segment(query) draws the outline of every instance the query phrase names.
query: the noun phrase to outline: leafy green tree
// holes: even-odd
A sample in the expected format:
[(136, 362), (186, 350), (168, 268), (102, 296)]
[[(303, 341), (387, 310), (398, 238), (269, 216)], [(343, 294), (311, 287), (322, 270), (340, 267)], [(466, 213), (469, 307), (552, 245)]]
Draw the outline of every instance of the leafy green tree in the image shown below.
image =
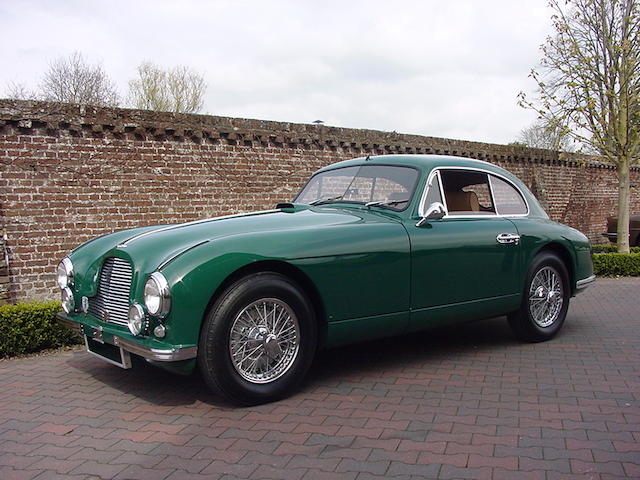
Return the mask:
[(554, 33), (542, 46), (543, 57), (540, 68), (532, 71), (531, 76), (538, 85), (538, 98), (531, 102), (523, 92), (519, 93), (519, 102), (522, 106), (535, 109), (542, 119), (603, 156), (617, 167), (619, 187), (618, 204), (618, 248), (620, 252), (629, 252), (629, 229), (630, 165), (639, 163), (640, 144), (640, 0), (550, 0), (549, 4), (554, 12), (552, 18)]

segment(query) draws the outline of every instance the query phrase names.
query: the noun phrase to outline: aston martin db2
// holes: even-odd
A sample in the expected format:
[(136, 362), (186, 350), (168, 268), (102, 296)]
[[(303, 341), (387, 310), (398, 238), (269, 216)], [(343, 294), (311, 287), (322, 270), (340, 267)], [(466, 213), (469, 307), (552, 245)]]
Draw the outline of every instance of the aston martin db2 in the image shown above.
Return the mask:
[(319, 348), (418, 331), (436, 326), (506, 315), (517, 338), (534, 343), (552, 338), (563, 325), (571, 297), (594, 281), (589, 241), (580, 231), (551, 221), (525, 185), (508, 171), (486, 162), (464, 158), (426, 155), (402, 155), (359, 158), (330, 165), (316, 172), (291, 202), (278, 204), (275, 209), (201, 220), (171, 226), (148, 226), (102, 236), (77, 247), (56, 268), (63, 310), (59, 322), (83, 335), (89, 353), (128, 369), (133, 354), (173, 371), (189, 373), (198, 365), (205, 384), (236, 404), (271, 402), (290, 393), (301, 382)]

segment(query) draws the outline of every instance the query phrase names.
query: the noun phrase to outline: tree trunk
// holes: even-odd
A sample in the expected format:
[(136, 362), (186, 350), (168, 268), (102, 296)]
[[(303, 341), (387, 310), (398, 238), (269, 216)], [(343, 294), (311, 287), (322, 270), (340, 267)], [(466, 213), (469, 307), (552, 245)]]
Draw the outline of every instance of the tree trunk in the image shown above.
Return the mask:
[(619, 183), (618, 192), (618, 208), (617, 231), (617, 240), (618, 252), (623, 253), (630, 253), (629, 238), (629, 211), (630, 189), (630, 163), (628, 157), (620, 157), (617, 170)]

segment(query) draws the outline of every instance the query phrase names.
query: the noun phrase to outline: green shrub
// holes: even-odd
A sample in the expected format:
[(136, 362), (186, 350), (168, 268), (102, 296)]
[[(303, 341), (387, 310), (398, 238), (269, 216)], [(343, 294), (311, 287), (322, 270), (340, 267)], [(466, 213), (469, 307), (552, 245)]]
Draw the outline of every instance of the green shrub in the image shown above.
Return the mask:
[(640, 276), (640, 253), (620, 254), (622, 253), (595, 253), (592, 255), (594, 268), (594, 273), (599, 276)]
[[(617, 252), (617, 245), (613, 244), (600, 244), (598, 245), (592, 245), (593, 253), (613, 253)], [(630, 250), (631, 253), (640, 253), (640, 247), (631, 247)]]
[(48, 348), (55, 348), (80, 342), (80, 337), (69, 330), (57, 324), (55, 317), (60, 308), (59, 302), (27, 303), (0, 306), (0, 358), (21, 354), (35, 352)]

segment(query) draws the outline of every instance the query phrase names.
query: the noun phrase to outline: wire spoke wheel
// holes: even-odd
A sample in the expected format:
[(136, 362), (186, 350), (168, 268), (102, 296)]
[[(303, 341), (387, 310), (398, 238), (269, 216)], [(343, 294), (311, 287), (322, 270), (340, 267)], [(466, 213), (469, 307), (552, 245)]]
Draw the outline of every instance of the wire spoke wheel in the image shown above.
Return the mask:
[(281, 300), (273, 298), (264, 298), (253, 302), (241, 310), (234, 319), (229, 334), (229, 351), (233, 366), (240, 376), (251, 383), (260, 384), (268, 383), (278, 379), (288, 371), (295, 362), (300, 346), (300, 328), (298, 319), (291, 307)]
[(552, 266), (545, 266), (537, 271), (531, 282), (528, 294), (529, 304), (529, 311), (532, 319), (539, 327), (544, 328), (548, 327), (554, 323), (559, 317), (562, 309), (564, 299), (562, 285), (562, 281), (559, 273)]

